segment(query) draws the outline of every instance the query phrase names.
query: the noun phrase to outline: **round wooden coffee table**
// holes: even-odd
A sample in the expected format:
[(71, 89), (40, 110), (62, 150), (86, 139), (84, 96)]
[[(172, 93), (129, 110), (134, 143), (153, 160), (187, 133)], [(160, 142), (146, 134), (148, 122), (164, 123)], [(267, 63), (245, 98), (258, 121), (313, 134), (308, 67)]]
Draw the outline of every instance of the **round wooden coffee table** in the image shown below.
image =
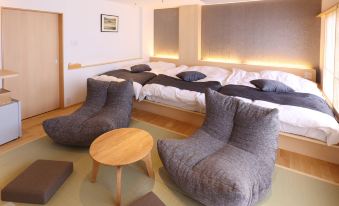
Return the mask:
[(151, 152), (153, 145), (153, 139), (151, 135), (147, 132), (143, 130), (134, 128), (124, 128), (122, 129), (117, 129), (106, 133), (97, 138), (90, 146), (90, 154), (93, 160), (93, 166), (91, 182), (96, 182), (96, 178), (100, 164), (112, 166), (116, 166), (116, 184), (115, 201), (116, 205), (120, 205), (121, 201), (121, 185), (122, 167), (126, 165), (134, 163), (142, 159), (146, 164), (148, 174), (150, 177), (154, 177), (154, 173), (152, 167)]

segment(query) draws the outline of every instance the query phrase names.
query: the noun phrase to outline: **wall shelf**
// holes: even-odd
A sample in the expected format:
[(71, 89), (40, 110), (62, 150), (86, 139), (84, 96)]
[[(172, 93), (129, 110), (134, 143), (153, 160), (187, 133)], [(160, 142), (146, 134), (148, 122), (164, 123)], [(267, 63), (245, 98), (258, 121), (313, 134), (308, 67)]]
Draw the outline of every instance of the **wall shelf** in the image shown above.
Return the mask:
[(4, 86), (5, 86), (4, 82), (5, 80), (3, 79), (6, 79), (18, 76), (18, 73), (13, 71), (4, 69), (0, 69), (0, 80), (3, 80), (1, 81), (0, 90), (0, 106), (6, 105), (11, 103), (12, 101), (11, 96), (11, 92), (5, 89)]
[(3, 88), (0, 88), (0, 95), (3, 94), (9, 93), (11, 92)]
[(141, 60), (143, 59), (140, 57), (135, 57), (137, 58), (132, 58), (117, 60), (112, 61), (108, 62), (105, 62), (93, 64), (84, 65), (80, 63), (70, 63), (68, 64), (68, 68), (69, 70), (73, 70), (85, 68), (95, 67), (107, 65), (118, 63), (126, 62), (130, 61)]
[(0, 79), (5, 79), (18, 76), (18, 73), (14, 72), (15, 71), (5, 70), (0, 70)]

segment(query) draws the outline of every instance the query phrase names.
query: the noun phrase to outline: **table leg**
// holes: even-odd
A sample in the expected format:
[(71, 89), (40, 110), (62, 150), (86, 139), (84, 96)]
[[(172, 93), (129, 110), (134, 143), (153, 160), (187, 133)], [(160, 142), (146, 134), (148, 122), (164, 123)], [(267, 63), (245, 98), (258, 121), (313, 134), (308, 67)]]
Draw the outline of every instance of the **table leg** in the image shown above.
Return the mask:
[(122, 172), (122, 168), (121, 166), (117, 166), (116, 169), (116, 185), (115, 200), (115, 204), (116, 206), (120, 206), (121, 202), (121, 182)]
[(96, 161), (93, 159), (92, 173), (91, 182), (94, 183), (96, 182), (96, 179), (100, 164), (100, 163)]
[(148, 174), (150, 177), (154, 177), (154, 173), (152, 163), (151, 153), (150, 153), (142, 160), (145, 162)]

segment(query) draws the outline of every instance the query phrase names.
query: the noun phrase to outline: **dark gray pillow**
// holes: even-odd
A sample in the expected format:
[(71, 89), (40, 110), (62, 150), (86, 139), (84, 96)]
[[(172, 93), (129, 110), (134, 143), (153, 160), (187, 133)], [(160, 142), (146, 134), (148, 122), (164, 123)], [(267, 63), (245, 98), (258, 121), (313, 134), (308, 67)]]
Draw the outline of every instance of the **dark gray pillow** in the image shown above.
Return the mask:
[(139, 65), (135, 65), (131, 67), (131, 72), (134, 73), (139, 73), (147, 71), (151, 71), (152, 70), (150, 66), (146, 64), (137, 64)]
[(206, 78), (206, 75), (200, 72), (194, 71), (189, 71), (185, 72), (182, 72), (176, 75), (179, 78), (185, 81), (192, 82), (192, 81), (196, 81)]
[(273, 80), (263, 79), (259, 79), (255, 80), (252, 80), (250, 83), (257, 87), (259, 89), (266, 92), (286, 92), (284, 93), (294, 92), (294, 90), (288, 86), (281, 82)]

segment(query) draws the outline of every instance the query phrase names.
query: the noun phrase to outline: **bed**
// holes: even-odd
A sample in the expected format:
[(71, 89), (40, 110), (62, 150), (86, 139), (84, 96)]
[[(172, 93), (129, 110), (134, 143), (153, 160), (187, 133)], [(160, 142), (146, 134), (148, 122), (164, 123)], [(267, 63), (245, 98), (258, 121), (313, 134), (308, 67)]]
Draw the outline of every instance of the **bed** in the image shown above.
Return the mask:
[(333, 145), (339, 143), (339, 127), (332, 110), (323, 99), (315, 95), (307, 93), (297, 93), (299, 92), (289, 93), (264, 92), (251, 87), (240, 85), (225, 85), (219, 92), (225, 95), (234, 96), (248, 103), (259, 106), (269, 108), (276, 108), (279, 110), (280, 128), (281, 132), (285, 132), (304, 136), (325, 142), (329, 145)]
[(99, 75), (93, 77), (93, 79), (104, 81), (110, 81), (119, 82), (129, 80), (133, 81), (133, 86), (136, 100), (140, 98), (139, 97), (142, 87), (149, 81), (155, 77), (159, 74), (166, 72), (164, 71), (169, 71), (177, 67), (176, 66), (176, 65), (172, 63), (168, 63), (159, 61), (158, 62), (154, 62), (144, 63), (148, 65), (149, 65), (152, 70), (148, 72), (132, 73), (131, 70), (131, 66), (135, 66), (133, 65), (127, 65), (119, 69), (112, 70)]
[[(208, 88), (216, 90), (226, 95), (235, 96), (246, 102), (262, 107), (275, 108), (280, 110), (281, 132), (289, 133), (303, 136), (324, 142), (329, 145), (334, 145), (339, 143), (339, 125), (330, 107), (326, 103), (322, 94), (315, 83), (295, 75), (284, 72), (276, 71), (249, 72), (239, 69), (233, 69), (232, 72), (218, 67), (200, 66), (189, 67), (185, 66), (181, 66), (159, 75), (145, 84), (140, 93), (139, 101), (146, 99), (150, 101), (194, 112), (205, 113), (205, 98), (204, 91)], [(256, 79), (267, 79), (282, 82), (295, 90), (295, 95), (289, 95), (258, 92), (250, 82)], [(198, 71), (204, 73), (207, 77), (196, 82), (187, 82), (177, 79), (176, 74), (183, 71)], [(253, 94), (245, 96), (246, 92)], [(218, 88), (219, 84), (223, 88)], [(288, 103), (294, 101), (295, 104)]]
[[(209, 88), (215, 90), (219, 90), (224, 83), (227, 78), (231, 73), (230, 71), (217, 67), (203, 66), (198, 66), (190, 67), (183, 65), (173, 69), (164, 72), (160, 74), (155, 78), (145, 84), (140, 93), (139, 97), (139, 101), (146, 99), (155, 102), (172, 106), (191, 111), (195, 111), (205, 113), (205, 91)], [(176, 75), (180, 73), (186, 71), (197, 71), (202, 73), (206, 75), (206, 78), (193, 82), (186, 82), (179, 79)]]
[[(293, 75), (292, 80), (289, 84), (294, 88), (296, 92), (305, 92), (316, 95), (323, 99), (322, 92), (318, 89), (318, 85), (315, 83), (317, 74), (316, 69), (304, 69), (280, 67), (261, 66), (241, 64), (233, 64), (220, 62), (198, 61), (193, 64), (197, 65), (223, 68), (229, 74), (226, 74), (227, 78), (222, 83), (223, 86), (227, 85), (227, 81), (231, 84), (245, 85), (250, 86), (248, 81), (257, 78), (261, 75), (266, 78), (285, 82), (292, 79), (290, 75)], [(315, 134), (312, 138), (302, 135), (293, 134), (293, 132), (281, 132), (279, 140), (279, 148), (329, 162), (336, 164), (339, 164), (339, 144), (329, 145), (321, 135)], [(152, 101), (145, 99), (142, 101), (135, 101), (134, 108), (174, 119), (180, 121), (186, 122), (199, 127), (202, 125), (205, 117), (204, 113), (178, 107), (174, 104), (171, 105), (166, 103), (166, 101), (161, 102)], [(164, 61), (173, 63), (178, 65), (186, 62), (184, 60), (168, 59), (152, 57), (150, 61)], [(234, 76), (235, 72), (231, 68), (239, 68), (236, 76), (242, 78), (237, 78)], [(338, 123), (331, 117), (330, 121), (338, 127)], [(175, 68), (169, 75), (173, 75), (177, 72)], [(303, 84), (307, 84), (308, 88), (304, 88)], [(186, 68), (181, 68), (182, 70)]]
[[(318, 88), (316, 83), (305, 79), (295, 75), (284, 72), (276, 71), (248, 72), (238, 69), (234, 69), (232, 73), (226, 81), (228, 84), (219, 91), (226, 95), (235, 96), (247, 102), (258, 106), (270, 108), (276, 108), (280, 111), (279, 116), (281, 124), (281, 131), (284, 132), (303, 136), (324, 142), (328, 145), (334, 145), (339, 143), (339, 125), (332, 110), (326, 102), (321, 92)], [(292, 88), (296, 92), (291, 94), (277, 93), (270, 93), (260, 92), (254, 89), (256, 87), (249, 82), (256, 79), (268, 79), (282, 82)]]

